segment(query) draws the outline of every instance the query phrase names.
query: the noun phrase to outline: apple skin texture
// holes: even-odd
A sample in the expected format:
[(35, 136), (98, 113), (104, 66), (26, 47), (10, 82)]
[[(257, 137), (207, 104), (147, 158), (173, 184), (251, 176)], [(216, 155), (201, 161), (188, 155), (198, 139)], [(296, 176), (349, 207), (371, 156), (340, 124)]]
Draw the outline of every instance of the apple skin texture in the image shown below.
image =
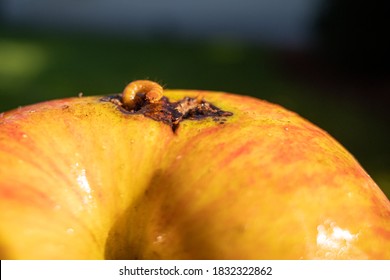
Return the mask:
[(5, 259), (390, 259), (390, 203), (388, 199), (350, 153), (324, 131), (297, 115), (277, 105), (249, 97), (217, 92), (167, 90), (163, 93), (171, 100), (199, 96), (233, 115), (221, 123), (210, 118), (183, 121), (175, 132), (167, 125), (141, 115), (124, 114), (114, 103), (100, 101), (101, 97), (86, 97), (55, 100), (24, 107), (0, 115), (0, 258)]

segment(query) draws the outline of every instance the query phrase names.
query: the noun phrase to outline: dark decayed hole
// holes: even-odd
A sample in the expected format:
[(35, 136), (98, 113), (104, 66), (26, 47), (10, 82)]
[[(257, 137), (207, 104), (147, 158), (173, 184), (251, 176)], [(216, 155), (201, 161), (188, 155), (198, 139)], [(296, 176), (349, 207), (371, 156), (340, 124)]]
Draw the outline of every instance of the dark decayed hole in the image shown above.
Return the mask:
[(160, 121), (170, 126), (175, 133), (181, 121), (189, 119), (192, 120), (199, 120), (210, 116), (215, 121), (222, 124), (226, 121), (226, 117), (232, 116), (233, 113), (221, 110), (221, 109), (203, 99), (186, 97), (176, 102), (170, 102), (167, 97), (162, 97), (157, 103), (150, 103), (146, 101), (143, 94), (137, 94), (135, 101), (135, 109), (130, 110), (123, 105), (122, 97), (119, 93), (118, 95), (107, 96), (102, 98), (101, 101), (115, 103), (121, 111), (126, 114), (142, 114), (147, 117), (157, 121)]

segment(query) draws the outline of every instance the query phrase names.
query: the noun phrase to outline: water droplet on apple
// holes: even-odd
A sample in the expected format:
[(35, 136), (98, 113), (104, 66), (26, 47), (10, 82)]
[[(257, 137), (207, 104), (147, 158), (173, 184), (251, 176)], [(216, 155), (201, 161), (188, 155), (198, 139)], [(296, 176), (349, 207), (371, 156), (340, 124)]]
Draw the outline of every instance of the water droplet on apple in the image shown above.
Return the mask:
[(77, 182), (81, 188), (86, 194), (87, 195), (83, 196), (83, 203), (88, 203), (92, 198), (90, 185), (87, 178), (85, 169), (81, 169), (78, 173), (77, 178)]
[(165, 235), (163, 234), (156, 236), (154, 243), (162, 243), (165, 239)]
[(351, 247), (353, 242), (358, 238), (358, 234), (352, 234), (349, 230), (341, 228), (334, 222), (330, 221), (326, 221), (317, 227), (317, 246), (321, 248), (322, 250), (327, 251), (326, 257), (335, 258), (340, 254), (346, 253)]
[[(90, 204), (93, 198), (92, 193), (92, 191), (87, 175), (86, 169), (81, 167), (84, 166), (78, 162), (75, 162), (71, 167), (71, 172), (74, 177), (81, 192), (82, 197), (81, 197), (83, 204)], [(82, 210), (82, 206), (80, 206), (80, 211)]]
[(68, 228), (66, 231), (66, 233), (70, 235), (74, 234), (74, 229), (72, 228)]

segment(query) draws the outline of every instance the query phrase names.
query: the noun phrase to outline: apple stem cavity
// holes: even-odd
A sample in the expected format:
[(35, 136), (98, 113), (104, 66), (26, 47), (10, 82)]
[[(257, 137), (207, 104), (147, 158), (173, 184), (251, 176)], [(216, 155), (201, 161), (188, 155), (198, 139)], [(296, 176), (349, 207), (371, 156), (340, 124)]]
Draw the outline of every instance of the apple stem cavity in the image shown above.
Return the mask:
[(200, 96), (194, 98), (186, 97), (176, 102), (170, 102), (168, 98), (163, 95), (163, 88), (158, 83), (146, 80), (136, 80), (127, 85), (122, 94), (103, 97), (100, 101), (114, 103), (124, 114), (141, 114), (156, 121), (160, 121), (170, 126), (175, 133), (180, 122), (184, 120), (198, 120), (210, 117), (215, 121), (223, 125), (227, 117), (234, 115), (231, 112), (225, 111), (206, 101)]

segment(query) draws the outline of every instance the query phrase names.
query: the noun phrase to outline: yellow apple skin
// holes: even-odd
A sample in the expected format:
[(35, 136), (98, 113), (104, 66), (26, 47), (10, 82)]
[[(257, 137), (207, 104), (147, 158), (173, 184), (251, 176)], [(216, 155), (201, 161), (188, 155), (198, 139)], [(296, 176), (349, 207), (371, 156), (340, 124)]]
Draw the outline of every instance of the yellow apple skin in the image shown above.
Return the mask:
[(356, 160), (341, 145), (325, 132), (297, 115), (279, 106), (249, 97), (213, 92), (166, 90), (163, 94), (172, 100), (199, 96), (233, 115), (221, 123), (210, 118), (183, 121), (175, 132), (167, 125), (140, 115), (125, 114), (110, 102), (101, 102), (99, 97), (75, 98), (45, 102), (5, 113), (0, 118), (0, 258), (5, 259), (351, 259), (390, 259), (390, 202)]

